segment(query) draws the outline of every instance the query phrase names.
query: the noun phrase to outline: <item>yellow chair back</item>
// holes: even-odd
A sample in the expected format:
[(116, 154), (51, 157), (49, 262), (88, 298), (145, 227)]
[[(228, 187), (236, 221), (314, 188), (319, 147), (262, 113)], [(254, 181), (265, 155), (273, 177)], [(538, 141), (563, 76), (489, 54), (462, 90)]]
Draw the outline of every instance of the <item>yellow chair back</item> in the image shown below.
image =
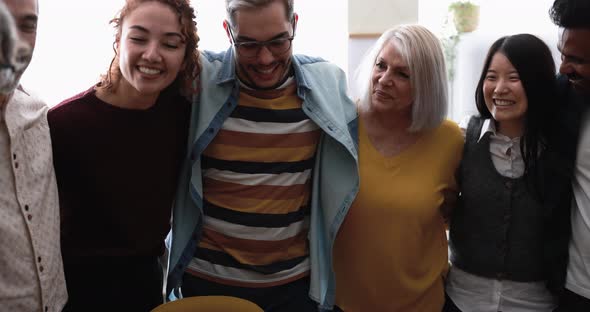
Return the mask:
[(261, 308), (252, 302), (244, 299), (227, 296), (197, 296), (195, 297), (188, 297), (163, 304), (155, 308), (150, 312), (231, 312), (235, 311), (242, 312), (264, 312)]

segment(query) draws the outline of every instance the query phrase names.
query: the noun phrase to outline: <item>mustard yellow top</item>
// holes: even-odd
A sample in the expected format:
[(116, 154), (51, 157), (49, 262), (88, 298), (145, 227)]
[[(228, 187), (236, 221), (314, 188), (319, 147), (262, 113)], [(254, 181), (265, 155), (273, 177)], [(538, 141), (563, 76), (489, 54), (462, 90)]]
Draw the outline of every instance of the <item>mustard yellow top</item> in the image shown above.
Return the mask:
[(336, 281), (336, 305), (347, 312), (360, 311), (392, 311), (415, 312), (441, 311), (444, 301), (443, 278), (448, 266), (447, 243), (444, 221), (439, 210), (444, 200), (443, 190), (457, 188), (454, 176), (462, 155), (463, 139), (458, 126), (450, 121), (445, 121), (436, 129), (424, 133), (413, 145), (394, 157), (383, 157), (370, 142), (363, 124), (359, 122), (359, 146), (360, 190), (343, 223), (336, 238), (333, 254), (333, 263)]

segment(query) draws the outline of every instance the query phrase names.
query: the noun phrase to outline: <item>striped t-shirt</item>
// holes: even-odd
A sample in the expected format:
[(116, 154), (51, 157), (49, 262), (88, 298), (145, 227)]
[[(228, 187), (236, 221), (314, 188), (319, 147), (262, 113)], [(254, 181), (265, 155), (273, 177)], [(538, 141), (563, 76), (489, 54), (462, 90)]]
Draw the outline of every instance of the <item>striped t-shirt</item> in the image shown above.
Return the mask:
[(308, 240), (311, 175), (321, 130), (303, 111), (301, 99), (296, 95), (295, 85), (292, 81), (283, 89), (263, 92), (242, 88), (237, 106), (203, 154), (202, 158), (204, 205), (204, 224), (202, 238), (187, 271), (192, 275), (222, 284), (245, 287), (268, 287), (287, 283), (308, 275), (310, 269)]

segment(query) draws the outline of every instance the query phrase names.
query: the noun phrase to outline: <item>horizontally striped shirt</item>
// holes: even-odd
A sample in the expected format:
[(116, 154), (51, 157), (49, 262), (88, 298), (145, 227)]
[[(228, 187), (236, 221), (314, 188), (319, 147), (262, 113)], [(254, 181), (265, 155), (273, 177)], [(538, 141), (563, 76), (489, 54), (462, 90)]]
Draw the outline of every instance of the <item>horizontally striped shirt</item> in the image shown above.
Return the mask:
[(245, 287), (268, 287), (287, 283), (308, 275), (310, 269), (308, 240), (311, 176), (315, 154), (321, 130), (303, 111), (301, 99), (297, 96), (293, 79), (282, 89), (262, 92), (242, 88), (237, 106), (202, 156), (204, 205), (204, 224), (202, 238), (187, 271), (198, 277), (222, 284)]

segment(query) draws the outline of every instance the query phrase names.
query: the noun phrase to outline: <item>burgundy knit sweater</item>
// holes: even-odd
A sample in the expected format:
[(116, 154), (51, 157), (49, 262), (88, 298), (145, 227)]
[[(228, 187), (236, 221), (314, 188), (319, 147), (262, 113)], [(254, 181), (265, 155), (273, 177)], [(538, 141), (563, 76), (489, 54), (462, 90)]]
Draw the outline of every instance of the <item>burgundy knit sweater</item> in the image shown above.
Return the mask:
[(107, 104), (96, 97), (94, 90), (90, 89), (67, 100), (50, 110), (48, 115), (54, 154), (54, 161), (59, 191), (62, 226), (62, 249), (64, 257), (73, 256), (157, 256), (163, 254), (163, 242), (169, 229), (171, 209), (182, 159), (186, 156), (186, 150), (190, 102), (178, 95), (161, 95), (153, 106), (145, 110), (124, 109)]

